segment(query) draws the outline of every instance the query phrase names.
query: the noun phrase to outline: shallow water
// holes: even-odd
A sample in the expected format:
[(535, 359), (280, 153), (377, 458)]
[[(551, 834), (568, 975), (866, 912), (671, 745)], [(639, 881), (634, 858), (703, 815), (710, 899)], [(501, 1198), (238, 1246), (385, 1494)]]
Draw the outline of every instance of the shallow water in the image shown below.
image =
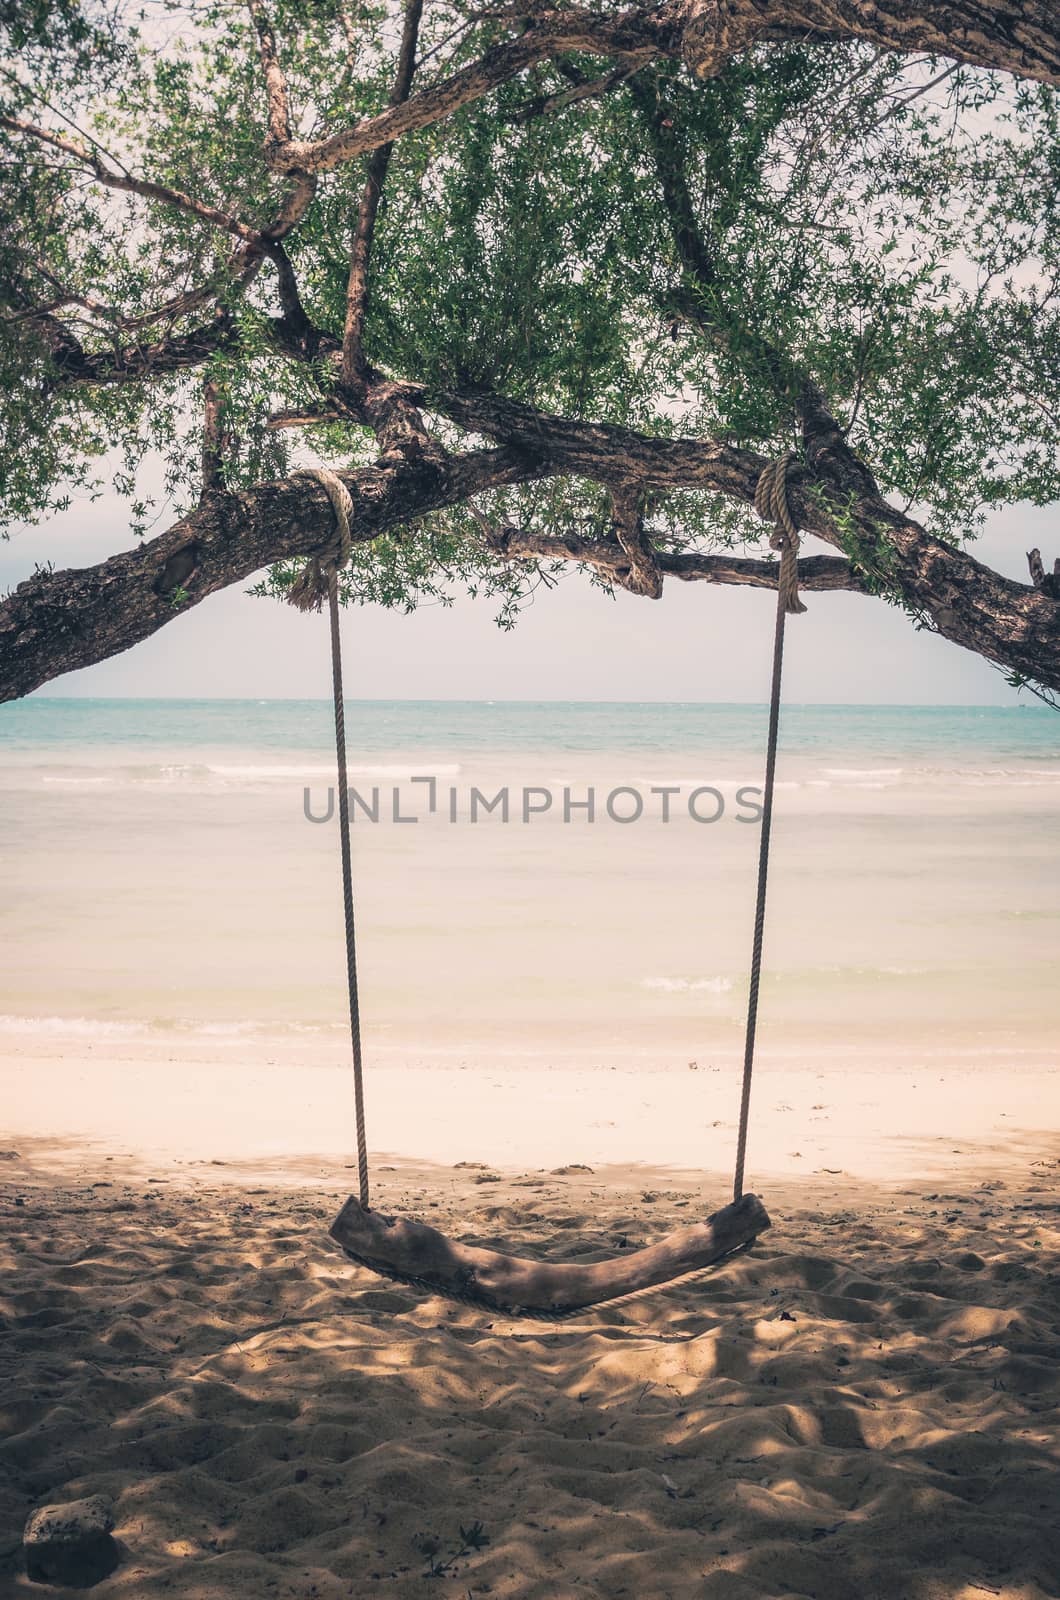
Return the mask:
[[(743, 706), (357, 702), (348, 709), (364, 1013), (368, 1041), (390, 1059), (637, 1060), (650, 1067), (735, 1057), (740, 1048), (753, 905), (765, 708)], [(125, 702), (33, 699), (0, 708), (0, 819), (4, 834), (0, 1035), (55, 1032), (84, 1039), (288, 1037), (320, 1060), (340, 1049), (345, 1003), (335, 819), (326, 822), (332, 782), (330, 706), (323, 702)], [(1059, 719), (1045, 708), (791, 707), (784, 711), (761, 1023), (762, 1049), (778, 1058), (814, 1050), (838, 1065), (846, 1053), (1043, 1062), (1060, 1026)]]

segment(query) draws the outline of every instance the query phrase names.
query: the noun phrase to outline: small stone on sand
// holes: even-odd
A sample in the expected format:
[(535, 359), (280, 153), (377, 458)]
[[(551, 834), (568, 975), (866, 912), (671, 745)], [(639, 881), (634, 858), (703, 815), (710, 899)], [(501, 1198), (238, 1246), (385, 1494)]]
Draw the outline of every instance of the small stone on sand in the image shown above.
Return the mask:
[(83, 1499), (40, 1507), (29, 1516), (23, 1535), (23, 1546), (28, 1576), (32, 1581), (78, 1587), (90, 1587), (111, 1573), (118, 1563), (119, 1551), (111, 1531), (114, 1525), (111, 1505), (104, 1497), (97, 1495)]

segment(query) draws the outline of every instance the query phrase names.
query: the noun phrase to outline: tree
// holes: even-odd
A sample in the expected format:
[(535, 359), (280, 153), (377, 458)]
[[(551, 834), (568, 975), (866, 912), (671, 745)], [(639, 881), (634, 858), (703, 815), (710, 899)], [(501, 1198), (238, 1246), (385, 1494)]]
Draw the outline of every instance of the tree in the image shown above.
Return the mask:
[[(998, 664), (1014, 682), (1060, 690), (1060, 578), (1032, 551), (1027, 585), (980, 564), (967, 548), (987, 508), (1060, 498), (1060, 121), (1060, 27), (1052, 0), (798, 0), (677, 0), (590, 9), (529, 0), (470, 6), (459, 0), (262, 0), (145, 4), (134, 10), (0, 3), (14, 62), (0, 76), (2, 512), (9, 522), (39, 519), (110, 478), (127, 499), (138, 542), (93, 569), (37, 573), (0, 604), (0, 696), (9, 698), (132, 645), (214, 591), (266, 570), (259, 589), (283, 595), (305, 558), (334, 537), (328, 496), (297, 465), (323, 459), (341, 473), (354, 501), (353, 558), (343, 577), (344, 598), (408, 607), (460, 584), (495, 596), (505, 625), (529, 592), (576, 564), (603, 585), (658, 598), (668, 579), (775, 586), (778, 568), (751, 507), (766, 463), (792, 451), (787, 494), (799, 527), (835, 552), (799, 560), (801, 587), (853, 590), (901, 605), (914, 621)], [(164, 510), (138, 487), (144, 461), (165, 461)]]

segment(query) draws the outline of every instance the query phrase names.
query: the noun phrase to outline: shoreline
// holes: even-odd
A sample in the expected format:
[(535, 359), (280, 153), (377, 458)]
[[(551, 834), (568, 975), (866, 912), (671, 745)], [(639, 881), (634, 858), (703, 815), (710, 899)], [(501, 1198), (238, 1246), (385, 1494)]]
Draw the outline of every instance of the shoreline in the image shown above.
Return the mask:
[[(197, 1053), (169, 1041), (150, 1050), (141, 1040), (59, 1054), (60, 1040), (26, 1038), (0, 1052), (0, 1139), (11, 1148), (44, 1132), (66, 1148), (136, 1156), (160, 1164), (197, 1160), (283, 1165), (284, 1160), (341, 1165), (354, 1147), (352, 1069), (331, 1051), (308, 1065), (297, 1043), (264, 1058), (258, 1041), (241, 1041), (221, 1051), (214, 1041)], [(374, 1159), (450, 1166), (475, 1159), (501, 1170), (551, 1168), (572, 1163), (724, 1174), (733, 1160), (740, 1079), (737, 1062), (645, 1070), (642, 1065), (521, 1065), (475, 1057), (425, 1066), (398, 1064), (375, 1056), (366, 1073), (369, 1147)], [(1060, 1134), (1055, 1073), (1041, 1063), (954, 1065), (924, 1060), (914, 1066), (843, 1060), (807, 1067), (762, 1060), (754, 1079), (748, 1173), (757, 1182), (836, 1174), (855, 1182), (892, 1183), (974, 1169), (987, 1176)]]

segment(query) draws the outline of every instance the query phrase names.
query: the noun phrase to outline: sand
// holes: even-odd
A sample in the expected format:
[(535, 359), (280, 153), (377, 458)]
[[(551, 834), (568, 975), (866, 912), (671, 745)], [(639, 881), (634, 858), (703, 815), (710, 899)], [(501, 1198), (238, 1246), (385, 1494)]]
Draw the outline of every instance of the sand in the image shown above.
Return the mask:
[[(1056, 1459), (1059, 1337), (1057, 1140), (1033, 1125), (1030, 1078), (1009, 1101), (985, 1080), (948, 1100), (961, 1139), (947, 1133), (945, 1096), (927, 1096), (914, 1134), (894, 1103), (917, 1101), (909, 1079), (828, 1074), (812, 1126), (789, 1098), (815, 1084), (762, 1075), (752, 1169), (776, 1224), (750, 1254), (666, 1290), (557, 1325), (507, 1320), (382, 1282), (344, 1261), (325, 1228), (351, 1181), (345, 1156), (277, 1152), (238, 1111), (247, 1083), (217, 1070), (209, 1138), (176, 1108), (206, 1084), (206, 1063), (182, 1065), (149, 1139), (129, 1061), (91, 1064), (91, 1095), (74, 1093), (88, 1068), (38, 1057), (0, 1167), (4, 1243), (0, 1498), (0, 1595), (52, 1594), (20, 1576), (19, 1533), (34, 1505), (100, 1492), (114, 1499), (123, 1562), (93, 1593), (106, 1600), (173, 1595), (181, 1600), (349, 1600), (363, 1596), (495, 1599), (910, 1600), (1041, 1600), (1060, 1593)], [(382, 1155), (376, 1162), (377, 1204), (409, 1209), (469, 1240), (567, 1258), (637, 1246), (725, 1201), (724, 1169), (630, 1162), (640, 1104), (650, 1153), (664, 1110), (684, 1152), (689, 1110), (709, 1129), (714, 1091), (667, 1075), (643, 1093), (624, 1075), (602, 1111), (599, 1072), (564, 1107), (554, 1142), (540, 1141), (541, 1116), (514, 1125), (473, 1112), (490, 1098), (479, 1075), (453, 1070), (465, 1085), (465, 1123), (438, 1120), (445, 1084), (405, 1096), (413, 1144), (434, 1124), (445, 1160)], [(267, 1081), (292, 1151), (305, 1117), (280, 1066)], [(1025, 1114), (1010, 1130), (998, 1118), (1017, 1100)], [(506, 1089), (529, 1107), (541, 1083)], [(1049, 1104), (1047, 1082), (1035, 1080), (1039, 1111)]]
[[(656, 1052), (605, 1055), (620, 1066), (587, 1064), (585, 1053), (539, 1047), (495, 1059), (481, 1042), (460, 1049), (392, 1047), (370, 1041), (366, 1086), (371, 1147), (377, 1159), (414, 1159), (448, 1166), (471, 1157), (512, 1169), (566, 1164), (671, 1166), (721, 1174), (731, 1169), (739, 1099), (739, 1062), (734, 1058), (681, 1056), (661, 1030)], [(323, 1042), (285, 1038), (135, 1039), (92, 1043), (73, 1034), (7, 1036), (0, 1047), (0, 1138), (14, 1142), (46, 1132), (78, 1159), (88, 1150), (148, 1157), (169, 1166), (204, 1160), (274, 1160), (277, 1181), (284, 1181), (296, 1156), (339, 1162), (353, 1146), (353, 1095), (348, 1041), (341, 1032)], [(877, 1053), (762, 1049), (756, 1070), (748, 1172), (760, 1180), (823, 1174), (886, 1182), (944, 1175), (965, 1160), (983, 1175), (1004, 1176), (1016, 1150), (1041, 1154), (1041, 1136), (1060, 1132), (1054, 1045), (1017, 1050), (999, 1067), (993, 1052), (920, 1050), (908, 1061), (883, 1037)]]

